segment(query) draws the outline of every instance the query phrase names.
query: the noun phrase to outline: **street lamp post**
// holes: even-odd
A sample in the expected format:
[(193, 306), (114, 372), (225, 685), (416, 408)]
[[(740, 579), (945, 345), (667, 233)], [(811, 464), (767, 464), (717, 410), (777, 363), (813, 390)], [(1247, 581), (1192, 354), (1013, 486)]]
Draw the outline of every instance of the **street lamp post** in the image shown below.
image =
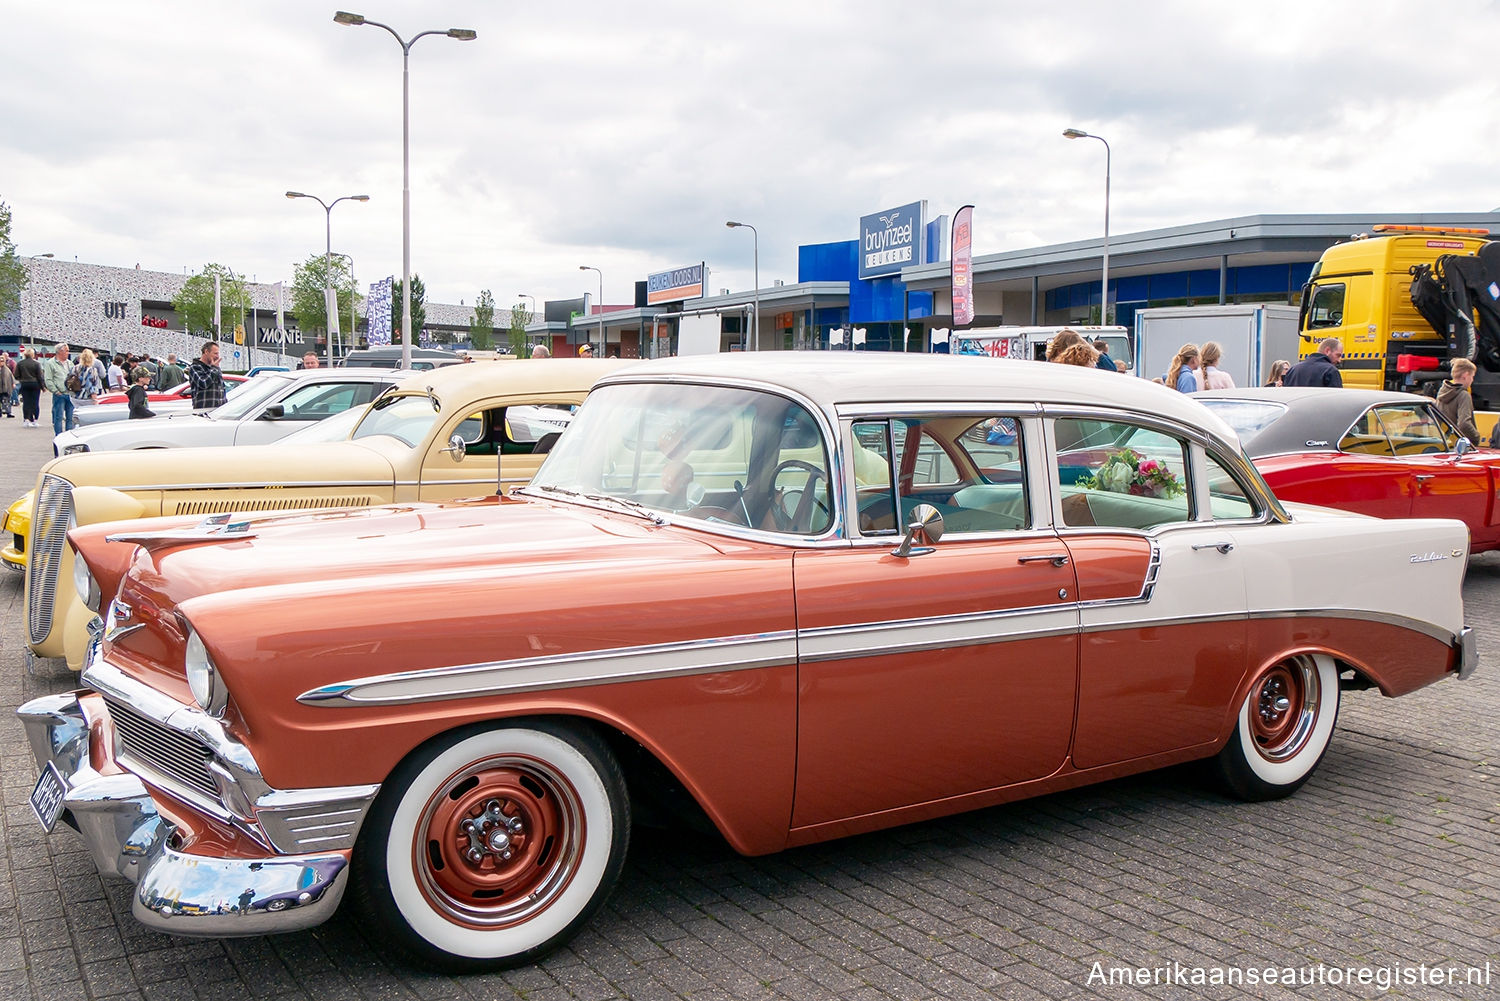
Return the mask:
[(1070, 127), (1063, 132), (1064, 137), (1071, 139), (1084, 138), (1092, 138), (1102, 142), (1106, 150), (1106, 173), (1105, 196), (1104, 233), (1102, 272), (1101, 325), (1108, 325), (1108, 279), (1109, 257), (1109, 209), (1111, 152), (1109, 144), (1103, 137)]
[(599, 301), (597, 305), (599, 320), (598, 326), (600, 341), (600, 347), (597, 357), (603, 358), (606, 353), (606, 341), (603, 316), (603, 287), (602, 272), (598, 267), (584, 266), (579, 266), (579, 270), (593, 270), (599, 275)]
[[(535, 296), (525, 293), (517, 293), (516, 296), (519, 299), (528, 299), (532, 302), (528, 317), (527, 327), (535, 321), (536, 313), (536, 300)], [(529, 343), (529, 334), (527, 339)]]
[(389, 25), (368, 20), (362, 15), (339, 10), (334, 17), (336, 23), (352, 26), (369, 25), (382, 28), (394, 37), (403, 50), (403, 129), (402, 149), (403, 169), (402, 240), (403, 244), (402, 307), (402, 369), (410, 369), (412, 336), (411, 325), (409, 156), (409, 55), (411, 48), (419, 38), (429, 35), (443, 35), (460, 40), (473, 40), (478, 36), (474, 30), (457, 28), (423, 31), (406, 41)]
[[(327, 336), (328, 368), (334, 367), (334, 350), (330, 319), (336, 322), (337, 298), (330, 295), (331, 285), (331, 212), (333, 207), (340, 202), (346, 200), (365, 202), (369, 200), (369, 195), (342, 196), (330, 202), (324, 202), (320, 197), (294, 191), (286, 191), (287, 199), (307, 198), (317, 201), (325, 210), (325, 274), (324, 278), (325, 310), (329, 317), (325, 319), (325, 332)], [(404, 302), (403, 313), (405, 314), (409, 304)], [(406, 363), (403, 367), (409, 367), (409, 356)]]
[(754, 271), (754, 305), (752, 325), (752, 332), (747, 344), (747, 350), (758, 350), (759, 311), (758, 246), (758, 232), (753, 225), (729, 220), (725, 225), (729, 228), (751, 228), (753, 237)]

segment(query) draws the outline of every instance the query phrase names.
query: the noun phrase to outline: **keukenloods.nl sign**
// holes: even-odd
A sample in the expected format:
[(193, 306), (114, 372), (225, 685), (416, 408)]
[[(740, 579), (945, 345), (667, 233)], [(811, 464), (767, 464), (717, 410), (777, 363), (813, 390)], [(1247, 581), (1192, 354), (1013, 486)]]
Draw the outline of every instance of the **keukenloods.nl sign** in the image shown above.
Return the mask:
[(669, 302), (699, 298), (704, 295), (705, 275), (705, 268), (703, 263), (648, 275), (647, 280), (647, 305), (654, 305)]
[(925, 202), (920, 201), (903, 206), (861, 217), (858, 278), (863, 279), (899, 273), (906, 266), (923, 262), (925, 255)]

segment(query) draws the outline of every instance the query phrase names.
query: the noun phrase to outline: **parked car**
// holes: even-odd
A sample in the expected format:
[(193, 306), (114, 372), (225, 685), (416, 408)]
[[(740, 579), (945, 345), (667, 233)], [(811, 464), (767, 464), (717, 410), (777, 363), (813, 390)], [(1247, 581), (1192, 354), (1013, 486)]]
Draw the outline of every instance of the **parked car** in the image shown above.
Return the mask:
[[(1224, 423), (1173, 391), (1098, 371), (992, 359), (812, 354), (710, 356), (641, 363), (602, 380), (519, 497), (444, 504), (406, 503), (311, 516), (87, 525), (68, 533), (78, 591), (107, 619), (78, 691), (34, 701), (19, 710), (43, 773), (32, 797), (44, 826), (71, 815), (103, 869), (137, 879), (133, 914), (152, 928), (182, 935), (245, 935), (305, 928), (327, 919), (350, 884), (362, 927), (421, 960), (463, 970), (529, 961), (568, 939), (602, 903), (622, 869), (637, 801), (684, 805), (748, 855), (903, 824), (1195, 759), (1212, 759), (1230, 789), (1248, 800), (1285, 796), (1306, 782), (1329, 745), (1343, 688), (1377, 687), (1391, 697), (1475, 668), (1474, 635), (1462, 622), (1465, 527), (1453, 520), (1384, 521), (1277, 502)], [(1105, 424), (1135, 447), (1059, 457), (1053, 441), (1103, 440)], [(309, 900), (276, 913), (253, 906), (291, 885), (309, 886)], [(244, 892), (248, 905), (230, 919), (186, 910)], [(424, 401), (411, 393), (390, 416), (415, 415)], [(1000, 420), (1011, 445), (988, 440)]]
[[(528, 482), (589, 388), (599, 377), (628, 362), (557, 360), (566, 364), (461, 367), (415, 375), (370, 407), (329, 418), (273, 445), (72, 454), (53, 460), (41, 469), (33, 495), (39, 516), (31, 515), (21, 554), (42, 555), (29, 566), (26, 581), (28, 655), (65, 658), (74, 670), (82, 668), (94, 614), (84, 607), (69, 585), (73, 565), (62, 535), (71, 524), (84, 525), (125, 518), (290, 511), (457, 498), (494, 492), (501, 481), (508, 489)], [(14, 509), (8, 522), (16, 528)]]
[[(403, 350), (399, 345), (351, 350), (339, 364), (346, 366), (354, 366), (396, 368), (402, 366)], [(427, 370), (462, 363), (464, 359), (452, 351), (428, 348), (412, 347), (409, 352), (410, 368), (414, 370)]]
[(243, 444), (269, 444), (310, 423), (365, 404), (412, 373), (401, 370), (362, 368), (358, 369), (323, 369), (262, 374), (249, 382), (225, 404), (207, 413), (182, 412), (148, 420), (118, 421), (106, 426), (66, 431), (54, 437), (54, 455), (125, 449), (151, 449)]
[[(126, 420), (129, 416), (128, 400), (125, 392), (111, 392), (94, 397), (91, 401), (80, 403), (75, 407), (75, 420), (80, 428)], [(175, 413), (184, 413), (193, 411), (190, 384), (183, 383), (164, 391), (151, 391), (148, 395), (148, 406), (156, 416), (164, 416)], [(239, 387), (247, 382), (247, 376), (225, 375), (226, 401), (232, 398)]]
[(1383, 518), (1455, 517), (1469, 526), (1471, 553), (1500, 548), (1500, 507), (1494, 502), (1500, 486), (1500, 451), (1474, 447), (1444, 417), (1431, 399), (1411, 394), (1367, 390), (1279, 387), (1221, 390), (1193, 395), (1238, 431), (1247, 454), (1280, 499), (1338, 508)]

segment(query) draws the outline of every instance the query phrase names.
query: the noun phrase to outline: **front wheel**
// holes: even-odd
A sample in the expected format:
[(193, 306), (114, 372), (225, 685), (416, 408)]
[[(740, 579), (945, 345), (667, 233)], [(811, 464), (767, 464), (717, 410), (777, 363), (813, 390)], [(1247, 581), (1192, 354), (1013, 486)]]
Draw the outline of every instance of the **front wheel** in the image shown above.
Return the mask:
[(1320, 654), (1298, 656), (1272, 666), (1255, 680), (1241, 706), (1231, 738), (1215, 760), (1220, 778), (1233, 794), (1250, 802), (1287, 797), (1310, 778), (1330, 744), (1339, 708), (1339, 674), (1331, 657)]
[(604, 743), (594, 733), (548, 720), (469, 727), (414, 753), (390, 776), (368, 817), (353, 859), (356, 901), (381, 935), (418, 961), (453, 972), (492, 969), (531, 962), (568, 940), (608, 896), (623, 866), (630, 833), (629, 804), (621, 769)]

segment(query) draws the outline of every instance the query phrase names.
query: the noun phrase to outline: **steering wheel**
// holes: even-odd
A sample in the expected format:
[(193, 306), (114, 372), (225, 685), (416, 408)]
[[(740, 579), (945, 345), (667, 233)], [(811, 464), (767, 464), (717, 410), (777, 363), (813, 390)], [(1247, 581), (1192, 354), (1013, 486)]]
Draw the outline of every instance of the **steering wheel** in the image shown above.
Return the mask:
[[(830, 513), (826, 501), (814, 487), (820, 480), (827, 481), (826, 471), (811, 463), (800, 459), (789, 459), (779, 464), (774, 471), (771, 478), (774, 493), (771, 506), (771, 514), (779, 530), (786, 532), (807, 532), (811, 526), (811, 516), (815, 508), (827, 518)], [(806, 474), (806, 480), (799, 489), (774, 489), (783, 473), (789, 471), (798, 471)], [(789, 500), (796, 496), (795, 506), (789, 509)]]

